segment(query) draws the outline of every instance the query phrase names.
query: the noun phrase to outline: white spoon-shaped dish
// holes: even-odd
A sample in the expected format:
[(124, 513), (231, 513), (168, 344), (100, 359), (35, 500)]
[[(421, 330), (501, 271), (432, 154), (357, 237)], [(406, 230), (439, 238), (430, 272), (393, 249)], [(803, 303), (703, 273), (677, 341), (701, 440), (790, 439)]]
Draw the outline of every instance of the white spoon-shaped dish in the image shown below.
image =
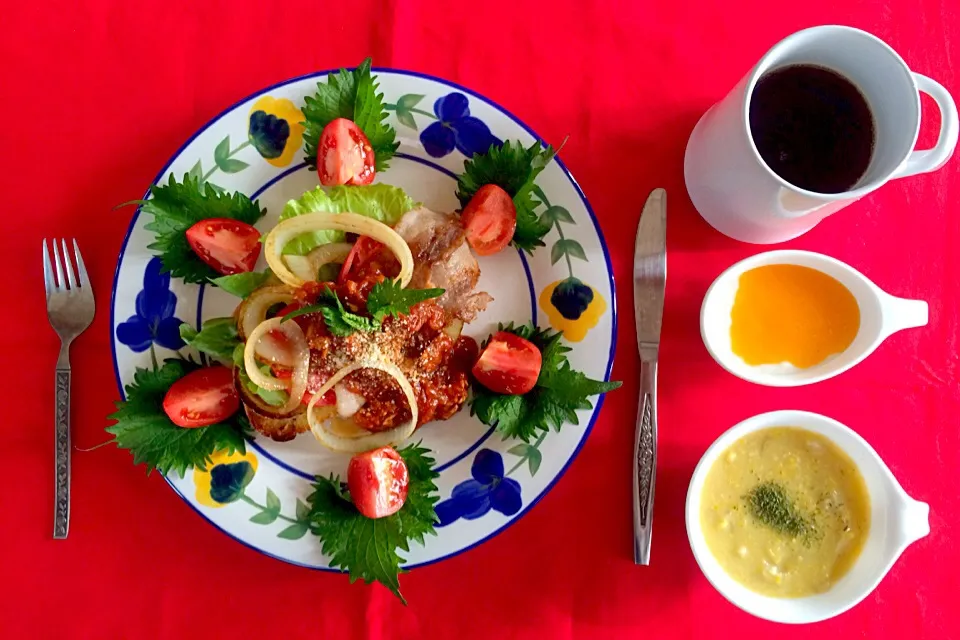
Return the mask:
[[(825, 380), (846, 371), (870, 355), (887, 337), (900, 330), (927, 325), (928, 319), (928, 305), (923, 301), (898, 298), (885, 292), (855, 269), (836, 259), (817, 253), (793, 250), (781, 250), (761, 253), (736, 263), (721, 274), (708, 289), (702, 305), (700, 321), (702, 338), (709, 353), (724, 369), (741, 378), (762, 385), (780, 387), (800, 386)], [(741, 274), (754, 268), (772, 264), (789, 264), (813, 268), (833, 277), (846, 287), (856, 298), (860, 311), (860, 328), (854, 340), (842, 353), (832, 355), (816, 365), (801, 369), (788, 364), (750, 366), (731, 350), (731, 313)]]
[[(847, 611), (869, 595), (908, 546), (929, 533), (929, 506), (908, 496), (875, 450), (859, 435), (847, 426), (819, 414), (790, 410), (761, 414), (741, 422), (724, 433), (708, 448), (695, 469), (686, 498), (686, 529), (693, 554), (707, 580), (730, 602), (752, 615), (776, 622), (797, 624), (821, 621)], [(701, 504), (704, 482), (710, 469), (719, 456), (738, 439), (752, 432), (769, 427), (798, 427), (824, 435), (850, 456), (862, 475), (870, 498), (870, 530), (860, 555), (848, 572), (825, 593), (799, 598), (773, 598), (752, 591), (726, 574), (707, 546), (700, 522)]]

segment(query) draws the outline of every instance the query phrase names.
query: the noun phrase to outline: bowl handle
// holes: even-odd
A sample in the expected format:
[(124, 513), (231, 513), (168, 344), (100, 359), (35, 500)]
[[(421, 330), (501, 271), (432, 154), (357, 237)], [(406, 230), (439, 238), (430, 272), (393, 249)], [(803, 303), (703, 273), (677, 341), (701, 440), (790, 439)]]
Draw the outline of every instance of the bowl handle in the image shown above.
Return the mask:
[(882, 330), (885, 337), (901, 330), (924, 326), (929, 322), (929, 309), (926, 301), (900, 298), (884, 293), (881, 296)]
[(929, 505), (911, 498), (903, 493), (899, 522), (898, 541), (903, 548), (924, 537), (930, 533), (929, 518)]

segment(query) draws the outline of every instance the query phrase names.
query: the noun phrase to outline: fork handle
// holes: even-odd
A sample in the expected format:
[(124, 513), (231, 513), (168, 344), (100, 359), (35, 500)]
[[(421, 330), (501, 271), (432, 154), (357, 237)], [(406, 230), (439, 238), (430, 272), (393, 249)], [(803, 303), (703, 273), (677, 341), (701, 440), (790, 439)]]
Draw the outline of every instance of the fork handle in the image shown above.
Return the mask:
[(54, 539), (66, 539), (68, 534), (70, 510), (70, 488), (71, 454), (70, 421), (70, 399), (71, 371), (68, 364), (65, 368), (58, 365), (56, 372), (55, 463), (55, 496)]

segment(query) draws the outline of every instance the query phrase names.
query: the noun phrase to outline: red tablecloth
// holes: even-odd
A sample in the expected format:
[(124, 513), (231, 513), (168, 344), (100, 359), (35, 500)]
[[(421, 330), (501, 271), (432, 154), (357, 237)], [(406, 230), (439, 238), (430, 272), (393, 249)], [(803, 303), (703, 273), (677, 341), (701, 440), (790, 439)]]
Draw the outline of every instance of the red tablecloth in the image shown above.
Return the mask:
[[(960, 465), (960, 360), (958, 356), (960, 237), (956, 200), (960, 193), (960, 160), (935, 174), (900, 180), (855, 204), (787, 246), (825, 252), (857, 267), (891, 293), (930, 301), (930, 326), (896, 335), (860, 366), (836, 379), (807, 388), (776, 390), (753, 386), (725, 374), (709, 357), (699, 338), (698, 311), (707, 286), (722, 269), (759, 249), (723, 238), (700, 220), (684, 191), (681, 162), (686, 139), (700, 114), (723, 95), (770, 46), (790, 32), (818, 23), (846, 23), (872, 31), (895, 47), (916, 71), (935, 77), (960, 97), (957, 63), (960, 17), (955, 0), (751, 2), (747, 3), (507, 1), (197, 2), (94, 0), (82, 3), (6, 2), (0, 14), (0, 178), (4, 224), (2, 298), (10, 313), (0, 336), (3, 358), (3, 445), (0, 449), (0, 636), (7, 638), (415, 638), (570, 638), (805, 637), (960, 638), (960, 610), (956, 594), (960, 564), (958, 469)], [(95, 324), (74, 344), (73, 434), (80, 448), (101, 443), (116, 391), (110, 358), (109, 296), (116, 255), (131, 213), (112, 206), (140, 195), (181, 142), (226, 106), (262, 87), (305, 72), (356, 63), (369, 54), (377, 64), (431, 73), (467, 85), (508, 108), (551, 142), (571, 134), (562, 156), (594, 206), (608, 241), (620, 291), (620, 347), (613, 374), (626, 385), (608, 398), (594, 432), (562, 481), (521, 522), (474, 550), (403, 577), (407, 608), (380, 586), (349, 585), (344, 577), (290, 566), (243, 547), (198, 518), (155, 474), (147, 478), (126, 453), (109, 448), (73, 455), (73, 520), (68, 541), (51, 540), (53, 477), (53, 370), (58, 344), (45, 319), (40, 256), (41, 237), (76, 236), (84, 251), (98, 298)], [(685, 488), (698, 457), (719, 433), (747, 416), (783, 407), (819, 411), (853, 426), (878, 450), (910, 494), (931, 504), (931, 535), (908, 549), (876, 591), (852, 611), (810, 629), (779, 626), (752, 618), (727, 603), (702, 577), (688, 548), (683, 522)], [(635, 226), (643, 199), (657, 185), (669, 190), (669, 274), (661, 363), (661, 422), (653, 565), (634, 567), (631, 556), (630, 467), (638, 372), (629, 286)], [(939, 116), (925, 99), (923, 146), (931, 145)]]

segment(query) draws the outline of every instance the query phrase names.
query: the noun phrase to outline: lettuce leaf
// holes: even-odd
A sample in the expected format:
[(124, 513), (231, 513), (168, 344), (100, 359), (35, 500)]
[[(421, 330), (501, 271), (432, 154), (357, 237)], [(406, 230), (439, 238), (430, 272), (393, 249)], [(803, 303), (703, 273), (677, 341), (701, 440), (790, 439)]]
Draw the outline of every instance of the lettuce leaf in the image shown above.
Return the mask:
[(181, 339), (199, 352), (204, 353), (225, 362), (230, 362), (237, 348), (242, 346), (237, 329), (237, 321), (232, 317), (211, 318), (204, 321), (199, 331), (187, 323), (181, 323), (179, 330)]
[[(418, 206), (402, 189), (385, 184), (358, 186), (336, 186), (325, 191), (321, 186), (305, 193), (298, 199), (288, 201), (279, 217), (281, 221), (300, 215), (317, 212), (337, 213), (352, 212), (367, 216), (389, 225), (394, 225), (402, 215)], [(345, 233), (338, 231), (318, 231), (302, 234), (291, 241), (281, 251), (287, 255), (305, 255), (314, 248), (323, 244), (345, 240)]]
[(209, 281), (226, 292), (244, 299), (248, 297), (253, 291), (262, 286), (269, 280), (272, 274), (269, 268), (262, 272), (248, 272), (214, 278)]
[[(238, 343), (233, 350), (232, 358), (234, 366), (239, 369), (239, 377), (242, 384), (246, 387), (248, 391), (257, 395), (268, 404), (275, 406), (281, 406), (285, 404), (289, 398), (288, 392), (280, 390), (268, 390), (260, 387), (251, 381), (246, 372), (244, 362), (244, 343)], [(259, 369), (266, 375), (272, 375), (269, 365), (262, 365)]]

